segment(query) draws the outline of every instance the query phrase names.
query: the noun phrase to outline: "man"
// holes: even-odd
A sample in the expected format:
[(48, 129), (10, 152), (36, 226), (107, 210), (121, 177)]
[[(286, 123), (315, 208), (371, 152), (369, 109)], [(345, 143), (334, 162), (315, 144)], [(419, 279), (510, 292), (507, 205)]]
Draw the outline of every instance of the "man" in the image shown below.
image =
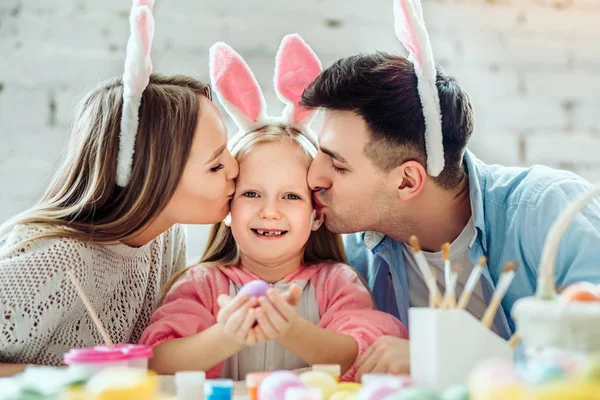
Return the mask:
[[(435, 78), (442, 118), (444, 169), (435, 178), (427, 174), (426, 128), (413, 64), (403, 57), (379, 53), (353, 56), (340, 60), (324, 71), (303, 94), (303, 105), (310, 108), (322, 107), (325, 111), (323, 125), (319, 138), (321, 148), (309, 170), (308, 181), (314, 192), (314, 201), (324, 214), (326, 226), (336, 233), (365, 232), (346, 236), (345, 243), (350, 262), (367, 280), (381, 309), (394, 315), (408, 326), (408, 307), (428, 305), (428, 291), (407, 243), (411, 235), (416, 235), (442, 289), (445, 284), (443, 258), (439, 251), (444, 243), (451, 243), (451, 262), (463, 266), (458, 285), (461, 289), (473, 267), (482, 256), (488, 257), (482, 277), (466, 310), (481, 319), (506, 261), (518, 261), (519, 267), (494, 321), (493, 329), (506, 339), (516, 330), (509, 312), (517, 299), (535, 294), (537, 272), (545, 239), (553, 223), (568, 204), (591, 188), (588, 182), (571, 173), (538, 166), (526, 169), (484, 164), (466, 149), (474, 127), (474, 115), (469, 97), (456, 80), (438, 70)], [(557, 258), (557, 286), (584, 280), (600, 283), (600, 202), (596, 199), (572, 223), (562, 240)], [(358, 375), (375, 372), (406, 373), (409, 368), (409, 341), (384, 336), (361, 357)]]

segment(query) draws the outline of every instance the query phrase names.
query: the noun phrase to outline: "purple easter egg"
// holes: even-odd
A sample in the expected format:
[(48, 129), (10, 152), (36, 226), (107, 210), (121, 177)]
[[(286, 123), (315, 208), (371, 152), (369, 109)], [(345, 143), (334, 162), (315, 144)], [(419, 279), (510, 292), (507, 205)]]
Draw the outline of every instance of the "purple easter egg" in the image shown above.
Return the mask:
[(255, 297), (266, 296), (266, 291), (270, 288), (269, 284), (262, 280), (254, 280), (247, 283), (243, 286), (239, 292), (239, 295), (246, 293), (251, 297)]
[(298, 376), (292, 372), (283, 370), (273, 372), (263, 379), (259, 387), (258, 398), (262, 400), (284, 400), (286, 391), (290, 388), (299, 387), (305, 387), (305, 386)]

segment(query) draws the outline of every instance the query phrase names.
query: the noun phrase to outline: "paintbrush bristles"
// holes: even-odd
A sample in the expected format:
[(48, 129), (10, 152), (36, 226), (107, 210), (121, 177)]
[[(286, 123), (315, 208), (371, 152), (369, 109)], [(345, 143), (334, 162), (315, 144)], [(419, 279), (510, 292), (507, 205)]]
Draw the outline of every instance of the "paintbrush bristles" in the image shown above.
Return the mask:
[(481, 256), (479, 260), (478, 265), (479, 266), (483, 267), (486, 263), (487, 262), (487, 258), (485, 256)]
[(450, 243), (445, 243), (442, 245), (442, 249), (443, 259), (445, 260), (449, 260), (450, 258)]
[(412, 249), (416, 252), (420, 252), (421, 250), (421, 248), (418, 239), (415, 235), (412, 235), (409, 239), (409, 243)]

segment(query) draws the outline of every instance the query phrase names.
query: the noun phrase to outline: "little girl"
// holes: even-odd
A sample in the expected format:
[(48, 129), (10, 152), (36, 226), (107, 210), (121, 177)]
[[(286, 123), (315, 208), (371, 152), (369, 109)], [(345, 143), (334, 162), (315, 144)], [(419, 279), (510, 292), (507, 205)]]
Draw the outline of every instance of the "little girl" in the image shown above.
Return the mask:
[[(309, 113), (298, 106), (302, 91), (320, 71), (320, 64), (310, 49), (296, 34), (285, 37), (278, 54), (275, 81), (278, 95), (288, 103), (287, 116), (276, 122), (265, 118), (264, 101), (257, 83), (244, 61), (228, 46), (219, 43), (210, 50), (213, 83), (222, 102), (243, 130), (229, 144), (240, 166), (230, 218), (214, 226), (201, 264), (180, 273), (142, 337), (142, 342), (155, 348), (151, 368), (160, 373), (171, 373), (182, 370), (205, 370), (210, 378), (220, 377), (240, 380), (252, 372), (302, 368), (318, 363), (341, 364), (343, 381), (354, 380), (356, 359), (381, 335), (406, 336), (406, 329), (392, 316), (375, 310), (370, 294), (355, 272), (346, 264), (340, 238), (322, 227), (323, 218), (313, 210), (311, 192), (306, 181), (308, 168), (317, 150), (316, 142), (308, 131)], [(267, 281), (271, 287), (266, 296), (257, 299), (237, 294), (244, 284), (257, 279)]]

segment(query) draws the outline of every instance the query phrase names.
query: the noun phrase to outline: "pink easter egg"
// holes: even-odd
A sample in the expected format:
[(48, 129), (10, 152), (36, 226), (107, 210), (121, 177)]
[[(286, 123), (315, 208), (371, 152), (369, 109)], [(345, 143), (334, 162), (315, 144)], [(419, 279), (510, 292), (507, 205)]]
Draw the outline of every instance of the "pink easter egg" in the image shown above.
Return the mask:
[(284, 400), (286, 391), (290, 388), (297, 387), (306, 387), (297, 375), (292, 372), (283, 370), (281, 371), (276, 371), (270, 374), (265, 378), (264, 378), (259, 386), (258, 394), (258, 398), (262, 400)]
[(254, 280), (247, 283), (243, 286), (239, 292), (239, 295), (246, 293), (251, 297), (257, 297), (266, 296), (267, 291), (270, 287), (269, 284), (262, 280)]

